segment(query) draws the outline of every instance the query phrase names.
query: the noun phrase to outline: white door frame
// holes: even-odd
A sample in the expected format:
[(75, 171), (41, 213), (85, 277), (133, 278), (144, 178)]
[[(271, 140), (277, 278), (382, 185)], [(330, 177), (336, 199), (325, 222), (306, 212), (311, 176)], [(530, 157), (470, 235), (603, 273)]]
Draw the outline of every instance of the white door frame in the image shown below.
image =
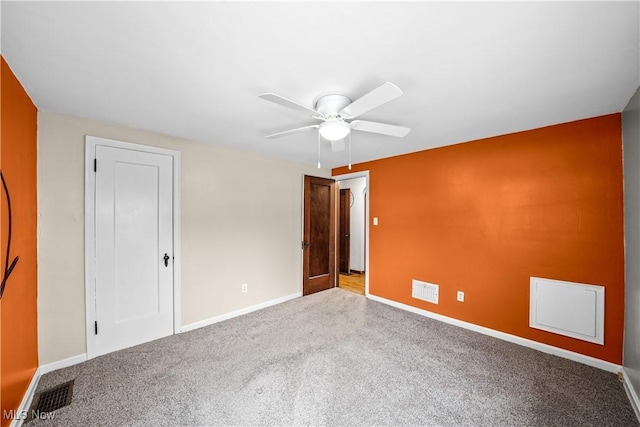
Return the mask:
[(94, 256), (96, 248), (95, 231), (95, 183), (94, 160), (96, 156), (96, 146), (98, 145), (144, 152), (171, 156), (173, 160), (173, 249), (174, 253), (173, 284), (173, 334), (179, 333), (181, 329), (181, 235), (180, 172), (181, 156), (179, 151), (103, 138), (86, 135), (85, 140), (85, 302), (86, 324), (86, 341), (87, 359), (96, 358), (94, 325), (95, 317), (95, 261)]
[(369, 246), (370, 242), (369, 231), (370, 223), (369, 219), (370, 211), (369, 209), (371, 196), (369, 176), (369, 169), (364, 171), (356, 172), (345, 174), (332, 176), (331, 179), (333, 179), (337, 182), (351, 179), (364, 177), (366, 180), (366, 192), (367, 196), (365, 199), (365, 296), (369, 296), (369, 279), (370, 275), (369, 262)]

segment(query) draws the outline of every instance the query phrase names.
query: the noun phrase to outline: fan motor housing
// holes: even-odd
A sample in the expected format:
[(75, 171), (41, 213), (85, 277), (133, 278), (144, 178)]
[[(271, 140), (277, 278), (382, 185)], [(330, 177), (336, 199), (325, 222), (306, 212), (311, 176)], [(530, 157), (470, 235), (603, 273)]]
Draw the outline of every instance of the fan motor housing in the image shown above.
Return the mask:
[(346, 96), (337, 94), (330, 94), (319, 97), (315, 105), (315, 110), (322, 115), (326, 115), (337, 114), (345, 107), (352, 103), (351, 99)]

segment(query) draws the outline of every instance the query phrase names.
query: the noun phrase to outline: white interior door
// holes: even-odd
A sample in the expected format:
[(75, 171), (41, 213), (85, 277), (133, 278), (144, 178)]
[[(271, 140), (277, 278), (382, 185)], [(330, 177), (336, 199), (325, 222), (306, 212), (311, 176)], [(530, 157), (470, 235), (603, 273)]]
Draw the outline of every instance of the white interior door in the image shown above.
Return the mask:
[(95, 149), (96, 162), (95, 185), (95, 336), (94, 356), (100, 355), (170, 335), (173, 331), (173, 161), (171, 156), (147, 152), (97, 145)]

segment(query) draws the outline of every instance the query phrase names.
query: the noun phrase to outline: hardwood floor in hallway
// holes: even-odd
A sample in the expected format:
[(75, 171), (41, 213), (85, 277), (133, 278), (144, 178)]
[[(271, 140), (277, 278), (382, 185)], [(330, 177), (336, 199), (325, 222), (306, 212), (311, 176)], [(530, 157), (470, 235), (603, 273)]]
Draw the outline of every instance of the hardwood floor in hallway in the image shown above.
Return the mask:
[(363, 274), (354, 272), (349, 275), (347, 275), (340, 273), (339, 276), (339, 287), (346, 290), (362, 295), (366, 294), (365, 293), (365, 274)]

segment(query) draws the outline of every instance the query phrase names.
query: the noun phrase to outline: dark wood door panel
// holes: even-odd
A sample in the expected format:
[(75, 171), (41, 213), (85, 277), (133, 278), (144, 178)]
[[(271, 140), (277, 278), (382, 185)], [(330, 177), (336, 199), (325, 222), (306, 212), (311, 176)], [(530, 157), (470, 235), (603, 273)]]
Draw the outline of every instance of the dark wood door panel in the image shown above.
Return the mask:
[(339, 206), (339, 242), (338, 246), (339, 256), (339, 271), (345, 273), (350, 273), (350, 217), (351, 193), (350, 189), (340, 189)]
[(330, 179), (304, 176), (304, 231), (302, 248), (304, 252), (303, 257), (303, 295), (305, 295), (335, 287), (336, 274), (335, 263), (335, 181)]
[(310, 255), (310, 269), (309, 273), (310, 277), (314, 277), (329, 274), (329, 262), (330, 242), (329, 238), (330, 231), (331, 217), (330, 206), (331, 188), (324, 184), (312, 183), (310, 189), (311, 193), (310, 216), (310, 233), (309, 240), (311, 243), (309, 247)]

